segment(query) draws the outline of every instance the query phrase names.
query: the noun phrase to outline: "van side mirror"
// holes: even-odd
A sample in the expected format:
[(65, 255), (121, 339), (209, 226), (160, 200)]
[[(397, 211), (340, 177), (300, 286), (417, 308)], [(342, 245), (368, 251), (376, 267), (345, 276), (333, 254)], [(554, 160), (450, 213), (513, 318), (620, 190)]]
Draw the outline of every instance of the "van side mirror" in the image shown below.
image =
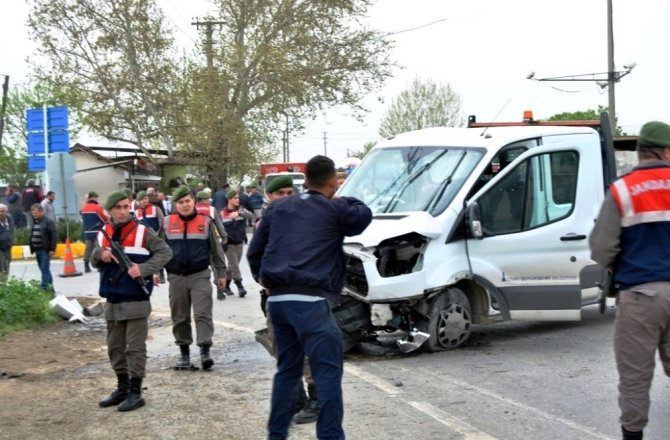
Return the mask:
[(474, 238), (481, 239), (483, 238), (483, 234), (480, 217), (480, 210), (479, 206), (477, 202), (474, 202), (467, 207), (466, 221), (467, 221), (470, 232)]

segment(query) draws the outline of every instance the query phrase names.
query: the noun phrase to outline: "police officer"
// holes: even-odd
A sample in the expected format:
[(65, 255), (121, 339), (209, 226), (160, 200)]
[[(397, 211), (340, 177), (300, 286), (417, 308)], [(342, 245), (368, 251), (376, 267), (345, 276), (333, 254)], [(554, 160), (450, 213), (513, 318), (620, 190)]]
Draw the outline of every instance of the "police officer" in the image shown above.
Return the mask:
[(643, 439), (643, 428), (647, 425), (650, 400), (649, 395), (655, 363), (655, 352), (659, 351), (666, 375), (670, 374), (670, 125), (656, 121), (645, 123), (639, 134), (637, 148), (639, 164), (632, 172), (617, 180), (611, 185), (589, 240), (592, 259), (613, 272), (614, 282), (620, 287), (614, 334), (614, 347), (619, 379), (619, 396), (620, 420), (624, 440)]
[(99, 407), (108, 407), (118, 405), (118, 411), (130, 411), (145, 405), (141, 393), (143, 379), (146, 373), (146, 341), (148, 333), (148, 318), (151, 312), (150, 299), (135, 279), (139, 278), (143, 279), (150, 294), (157, 277), (153, 276), (171, 258), (171, 252), (166, 243), (157, 236), (153, 230), (138, 223), (130, 213), (131, 203), (126, 192), (121, 190), (110, 193), (104, 207), (110, 212), (111, 221), (102, 227), (113, 241), (118, 242), (133, 264), (126, 272), (121, 271), (116, 258), (110, 249), (110, 244), (101, 232), (98, 235), (98, 246), (92, 251), (91, 262), (94, 267), (100, 268), (100, 295), (107, 299), (104, 309), (104, 315), (107, 322), (107, 337), (108, 355), (113, 369), (117, 377), (117, 388), (111, 395), (99, 402)]
[[(210, 355), (213, 331), (212, 307), (213, 308), (210, 262), (217, 275), (225, 273), (226, 263), (220, 250), (221, 246), (211, 216), (199, 214), (195, 207), (194, 198), (189, 188), (184, 185), (174, 190), (172, 200), (177, 211), (165, 217), (163, 225), (164, 236), (173, 253), (172, 259), (165, 266), (168, 274), (169, 290), (169, 299), (175, 342), (180, 348), (181, 355), (174, 369), (192, 369), (190, 358), (190, 346), (193, 342), (191, 323), (191, 306), (193, 309), (196, 332), (196, 345), (200, 347), (201, 367), (208, 370), (215, 364)], [(225, 284), (225, 278), (217, 278), (217, 285), (222, 288)]]

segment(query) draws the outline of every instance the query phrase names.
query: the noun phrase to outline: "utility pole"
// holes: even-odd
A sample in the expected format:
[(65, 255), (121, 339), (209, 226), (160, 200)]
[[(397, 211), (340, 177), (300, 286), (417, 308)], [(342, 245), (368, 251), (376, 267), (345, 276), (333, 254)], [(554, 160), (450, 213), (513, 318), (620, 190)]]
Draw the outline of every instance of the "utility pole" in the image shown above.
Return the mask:
[[(214, 86), (213, 45), (213, 38), (214, 26), (221, 27), (225, 22), (208, 20), (202, 21), (196, 19), (191, 24), (195, 26), (198, 30), (203, 29), (205, 34), (204, 51), (207, 62), (207, 79), (205, 84), (206, 90), (206, 97), (208, 100), (205, 104), (208, 108), (208, 132), (206, 137), (209, 142), (209, 152), (217, 151), (220, 145), (224, 145), (224, 152), (225, 174), (222, 178), (223, 181), (227, 181), (230, 171), (230, 156), (231, 158), (230, 146), (223, 140), (220, 129), (220, 126), (215, 108), (209, 100), (216, 96), (214, 92)], [(216, 182), (218, 188), (224, 182)]]
[(285, 115), (285, 123), (286, 123), (284, 132), (283, 141), (283, 161), (285, 162), (289, 162), (290, 160), (289, 147), (289, 119), (288, 115)]
[(612, 0), (607, 0), (607, 37), (608, 59), (608, 108), (610, 116), (610, 127), (612, 135), (616, 133), (616, 119), (615, 96), (615, 84), (618, 80), (615, 70), (614, 61), (613, 21)]
[(637, 63), (632, 63), (623, 66), (625, 70), (616, 72), (614, 62), (613, 20), (613, 13), (612, 0), (607, 0), (607, 45), (608, 67), (607, 72), (593, 73), (555, 77), (541, 78), (536, 78), (534, 72), (531, 72), (526, 78), (530, 80), (543, 81), (590, 81), (594, 82), (602, 88), (608, 87), (608, 112), (610, 116), (610, 127), (612, 135), (616, 133), (615, 83), (631, 72)]
[(2, 147), (3, 145), (2, 140), (4, 129), (4, 124), (8, 97), (9, 79), (9, 75), (4, 75), (4, 80), (2, 90), (2, 103), (0, 109), (0, 151), (4, 150)]
[(324, 131), (323, 134), (324, 152), (324, 156), (327, 156), (327, 132)]

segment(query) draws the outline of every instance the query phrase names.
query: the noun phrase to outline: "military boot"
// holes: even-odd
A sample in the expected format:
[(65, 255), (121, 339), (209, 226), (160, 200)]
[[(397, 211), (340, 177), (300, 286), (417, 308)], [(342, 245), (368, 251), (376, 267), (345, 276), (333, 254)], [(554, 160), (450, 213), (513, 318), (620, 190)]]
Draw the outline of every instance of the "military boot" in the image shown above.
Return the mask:
[(313, 384), (308, 384), (308, 398), (302, 410), (297, 414), (293, 418), (293, 422), (297, 424), (301, 424), (313, 422), (318, 419), (320, 407), (317, 398), (316, 386)]
[(84, 263), (85, 273), (87, 273), (91, 272), (90, 264), (88, 260), (84, 260)]
[(643, 431), (629, 431), (622, 426), (621, 428), (622, 430), (623, 440), (642, 440), (643, 438)]
[(117, 409), (121, 412), (125, 412), (133, 410), (141, 407), (145, 405), (145, 401), (142, 397), (142, 383), (143, 379), (138, 377), (132, 377), (130, 380), (130, 388), (127, 396), (125, 400), (119, 405)]
[(245, 295), (246, 297), (247, 292), (243, 286), (242, 283), (242, 279), (236, 279), (234, 282), (237, 287), (240, 298), (243, 298)]
[(225, 300), (226, 298), (226, 296), (225, 289), (217, 286), (216, 288), (217, 290), (217, 300)]
[(180, 358), (173, 368), (176, 370), (183, 370), (190, 369), (191, 365), (190, 360), (190, 350), (189, 345), (180, 345)]
[(229, 296), (230, 296), (234, 295), (233, 291), (230, 288), (230, 287), (232, 280), (230, 279), (226, 279), (226, 285), (224, 289), (224, 293)]
[(210, 356), (210, 346), (208, 345), (204, 345), (200, 347), (200, 349), (201, 365), (203, 369), (204, 370), (208, 370), (214, 365), (214, 361), (213, 360)]
[(99, 406), (103, 408), (118, 405), (126, 399), (129, 390), (130, 384), (130, 377), (126, 374), (117, 374), (117, 389), (112, 392), (111, 395), (104, 399), (99, 402)]

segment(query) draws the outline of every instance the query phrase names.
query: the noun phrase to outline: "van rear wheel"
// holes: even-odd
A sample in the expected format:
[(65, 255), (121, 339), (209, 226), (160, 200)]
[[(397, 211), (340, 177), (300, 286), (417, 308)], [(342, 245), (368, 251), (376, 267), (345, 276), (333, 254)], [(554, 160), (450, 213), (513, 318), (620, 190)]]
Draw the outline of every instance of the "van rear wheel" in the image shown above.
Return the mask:
[(424, 321), (425, 331), (430, 335), (423, 345), (424, 351), (429, 352), (435, 352), (454, 349), (466, 342), (470, 335), (472, 323), (471, 312), (471, 307), (468, 299), (464, 293), (459, 289), (451, 288), (439, 296), (434, 300), (430, 310), (429, 319)]

